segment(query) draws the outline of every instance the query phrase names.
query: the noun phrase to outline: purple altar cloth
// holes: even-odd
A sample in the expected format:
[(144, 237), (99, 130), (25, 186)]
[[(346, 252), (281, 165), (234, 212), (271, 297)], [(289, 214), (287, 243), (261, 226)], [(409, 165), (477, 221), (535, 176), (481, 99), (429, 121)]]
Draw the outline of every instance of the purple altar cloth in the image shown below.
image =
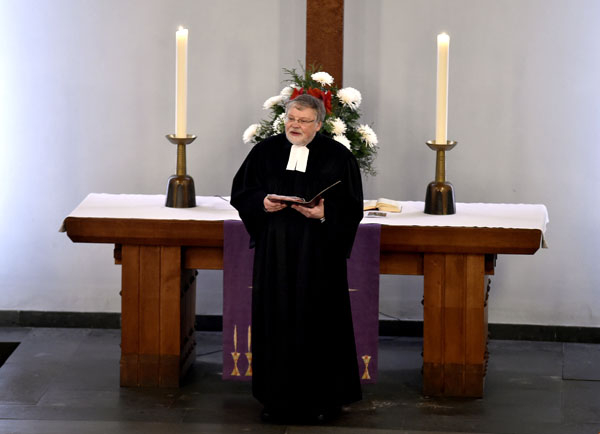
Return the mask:
[[(249, 249), (249, 237), (241, 221), (227, 219), (224, 224), (223, 325), (223, 380), (249, 381), (252, 375), (251, 364), (251, 308), (253, 249)], [(366, 224), (359, 227), (348, 266), (348, 278), (354, 330), (361, 383), (374, 383), (377, 378), (378, 354), (379, 271), (380, 224)]]

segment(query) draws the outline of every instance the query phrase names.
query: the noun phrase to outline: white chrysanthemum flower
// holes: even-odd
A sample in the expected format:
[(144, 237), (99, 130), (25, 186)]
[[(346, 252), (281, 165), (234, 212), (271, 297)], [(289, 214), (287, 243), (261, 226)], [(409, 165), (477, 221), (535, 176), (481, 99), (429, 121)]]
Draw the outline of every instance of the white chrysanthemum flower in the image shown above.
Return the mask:
[(376, 135), (374, 131), (372, 130), (370, 126), (361, 124), (357, 130), (361, 136), (362, 140), (371, 148), (378, 144), (378, 140)]
[(274, 106), (280, 104), (284, 101), (284, 96), (283, 98), (280, 94), (275, 96), (271, 97), (266, 100), (263, 105), (263, 109), (267, 110), (270, 109)]
[(336, 135), (332, 138), (342, 144), (350, 150), (351, 148), (351, 144), (347, 137), (344, 135)]
[(362, 100), (362, 97), (359, 91), (351, 87), (346, 87), (338, 90), (337, 94), (338, 98), (342, 101), (343, 104), (349, 107), (354, 110), (358, 109), (359, 106)]
[(334, 118), (329, 121), (332, 128), (332, 133), (337, 136), (337, 135), (341, 135), (345, 134), (347, 128), (346, 125), (343, 120), (338, 117)]
[(285, 113), (281, 113), (275, 120), (272, 125), (273, 129), (278, 133), (282, 133), (284, 130), (285, 123), (284, 119), (285, 117)]
[(311, 76), (312, 79), (316, 81), (322, 85), (330, 85), (332, 84), (334, 80), (332, 76), (326, 72), (316, 72), (318, 73), (313, 73)]
[(256, 135), (258, 131), (258, 129), (260, 125), (256, 123), (251, 125), (244, 131), (242, 138), (244, 143), (250, 143)]
[(287, 86), (281, 90), (280, 95), (282, 97), (287, 100), (292, 94), (295, 88), (296, 87), (291, 86)]

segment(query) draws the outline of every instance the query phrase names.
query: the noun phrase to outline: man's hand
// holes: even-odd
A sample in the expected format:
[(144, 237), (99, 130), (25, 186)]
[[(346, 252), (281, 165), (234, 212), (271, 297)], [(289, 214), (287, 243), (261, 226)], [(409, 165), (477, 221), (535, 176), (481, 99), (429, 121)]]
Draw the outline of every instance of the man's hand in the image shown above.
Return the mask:
[(325, 216), (324, 209), (324, 199), (322, 198), (316, 206), (312, 208), (307, 207), (298, 205), (291, 205), (292, 208), (297, 211), (304, 215), (305, 217), (315, 219), (320, 219)]
[(276, 212), (281, 210), (287, 207), (287, 204), (279, 202), (276, 202), (269, 200), (266, 196), (263, 201), (263, 205), (266, 212)]

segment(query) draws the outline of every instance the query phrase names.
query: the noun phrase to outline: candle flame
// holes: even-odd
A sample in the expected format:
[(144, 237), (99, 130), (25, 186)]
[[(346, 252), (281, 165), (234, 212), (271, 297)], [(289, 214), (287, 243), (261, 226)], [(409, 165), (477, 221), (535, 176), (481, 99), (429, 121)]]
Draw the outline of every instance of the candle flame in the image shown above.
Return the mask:
[(450, 38), (449, 39), (449, 35), (445, 32), (438, 34), (437, 38), (438, 40), (438, 42), (442, 42), (448, 43)]

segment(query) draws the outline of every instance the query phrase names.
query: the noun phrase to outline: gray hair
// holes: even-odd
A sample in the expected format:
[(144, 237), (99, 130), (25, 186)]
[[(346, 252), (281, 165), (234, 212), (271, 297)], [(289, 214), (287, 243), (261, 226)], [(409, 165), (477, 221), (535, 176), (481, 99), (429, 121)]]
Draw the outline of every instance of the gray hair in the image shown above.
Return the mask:
[(285, 107), (285, 111), (286, 115), (290, 109), (296, 106), (313, 109), (316, 113), (317, 117), (316, 120), (321, 123), (325, 120), (326, 112), (325, 107), (323, 101), (308, 94), (301, 94), (294, 99), (287, 102)]

